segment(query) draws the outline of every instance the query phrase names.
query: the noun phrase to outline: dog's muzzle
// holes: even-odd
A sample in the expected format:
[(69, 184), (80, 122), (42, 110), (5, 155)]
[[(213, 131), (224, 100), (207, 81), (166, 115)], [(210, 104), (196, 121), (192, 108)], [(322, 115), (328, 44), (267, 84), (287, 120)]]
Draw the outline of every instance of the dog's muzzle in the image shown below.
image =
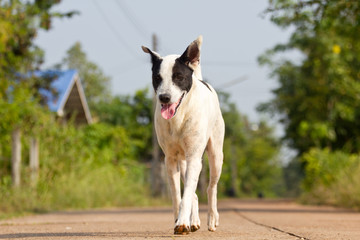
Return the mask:
[[(169, 104), (171, 98), (169, 94), (163, 94), (159, 95), (159, 99), (162, 103), (161, 104), (161, 114), (163, 118), (167, 120), (173, 118), (175, 115), (185, 95), (185, 93), (184, 92), (177, 102)], [(163, 95), (169, 95), (167, 96), (161, 96)], [(167, 101), (167, 103), (164, 102)]]
[(160, 102), (164, 104), (168, 104), (170, 102), (171, 96), (170, 94), (160, 94), (159, 97)]

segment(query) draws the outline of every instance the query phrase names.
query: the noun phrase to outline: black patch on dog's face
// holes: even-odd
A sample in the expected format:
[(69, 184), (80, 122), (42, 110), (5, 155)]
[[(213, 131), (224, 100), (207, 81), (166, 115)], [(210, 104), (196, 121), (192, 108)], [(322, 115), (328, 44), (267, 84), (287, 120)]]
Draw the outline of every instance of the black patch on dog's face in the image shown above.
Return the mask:
[(186, 64), (182, 62), (180, 58), (179, 58), (175, 60), (175, 63), (173, 67), (172, 81), (174, 82), (176, 86), (178, 86), (181, 90), (189, 92), (192, 86), (192, 78), (193, 70), (186, 65)]
[(160, 75), (160, 68), (162, 61), (162, 59), (158, 59), (160, 58), (156, 59), (153, 59), (152, 62), (153, 63), (152, 70), (152, 81), (153, 87), (156, 93), (157, 88), (158, 88), (162, 81), (162, 77)]

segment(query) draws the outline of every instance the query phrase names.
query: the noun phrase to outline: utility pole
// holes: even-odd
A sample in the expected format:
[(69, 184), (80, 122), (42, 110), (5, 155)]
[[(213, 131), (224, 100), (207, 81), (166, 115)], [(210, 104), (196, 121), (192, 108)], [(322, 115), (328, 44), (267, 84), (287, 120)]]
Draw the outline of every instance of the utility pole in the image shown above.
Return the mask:
[[(154, 122), (153, 121), (152, 134), (152, 144), (153, 150), (151, 168), (151, 187), (152, 195), (156, 197), (165, 197), (167, 192), (165, 178), (166, 180), (165, 168), (163, 158), (163, 154), (158, 144), (155, 128)], [(156, 34), (152, 34), (152, 47), (153, 51), (158, 52), (158, 42)], [(155, 91), (153, 95), (152, 108), (153, 118), (154, 120), (154, 116), (156, 105), (156, 96)]]

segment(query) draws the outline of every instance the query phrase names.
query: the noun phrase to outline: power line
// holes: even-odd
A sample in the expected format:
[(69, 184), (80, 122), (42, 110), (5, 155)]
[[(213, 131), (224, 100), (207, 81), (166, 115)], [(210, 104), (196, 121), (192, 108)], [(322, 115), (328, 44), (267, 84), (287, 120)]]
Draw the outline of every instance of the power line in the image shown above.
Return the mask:
[(220, 85), (214, 88), (219, 89), (223, 89), (229, 87), (230, 87), (237, 84), (242, 82), (248, 79), (248, 76), (243, 76), (239, 77), (233, 80)]
[(202, 65), (217, 66), (225, 66), (229, 67), (238, 66), (257, 66), (259, 65), (255, 62), (246, 62), (228, 61), (205, 61), (201, 62)]
[[(141, 21), (138, 21), (136, 15), (131, 11), (129, 7), (128, 8), (124, 2), (125, 1), (118, 0), (114, 0), (117, 5), (120, 9), (125, 15), (135, 28), (139, 34), (143, 36), (147, 42), (148, 40), (150, 35), (146, 29), (142, 23), (141, 25)], [(161, 50), (161, 49), (165, 51), (169, 49), (162, 43), (157, 50), (157, 51)]]
[(147, 31), (142, 26), (136, 19), (136, 17), (134, 17), (134, 15), (125, 4), (123, 1), (114, 0), (117, 5), (122, 11), (128, 19), (133, 25), (140, 35), (142, 35), (147, 41), (148, 39), (149, 34), (147, 34)]
[[(133, 70), (142, 66), (143, 65), (138, 63), (140, 62), (136, 61), (128, 61), (128, 62), (121, 65), (117, 65), (110, 68), (111, 71), (115, 73), (115, 76), (117, 76), (125, 74), (130, 71), (134, 71)], [(143, 61), (143, 63), (148, 63), (148, 61)]]
[(112, 24), (110, 20), (107, 17), (107, 16), (100, 6), (96, 1), (97, 0), (93, 0), (93, 2), (96, 7), (96, 8), (102, 17), (107, 26), (109, 27), (112, 32), (117, 38), (120, 43), (124, 46), (127, 51), (137, 58), (140, 59), (139, 54), (138, 56), (137, 52), (133, 51), (130, 45), (125, 41), (121, 35), (117, 30)]

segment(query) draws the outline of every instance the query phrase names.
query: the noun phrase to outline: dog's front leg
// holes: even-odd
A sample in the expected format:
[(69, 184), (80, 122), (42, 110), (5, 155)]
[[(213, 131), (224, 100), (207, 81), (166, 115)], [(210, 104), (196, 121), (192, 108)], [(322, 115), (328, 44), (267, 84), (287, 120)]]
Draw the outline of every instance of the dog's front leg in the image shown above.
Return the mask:
[[(191, 231), (194, 232), (200, 229), (200, 220), (199, 216), (198, 199), (198, 198), (196, 194), (195, 192), (192, 204), (191, 221)], [(181, 178), (182, 182), (185, 182), (185, 178), (187, 165), (186, 160), (183, 160), (179, 162), (181, 174)]]
[(174, 233), (177, 234), (186, 234), (190, 232), (190, 218), (192, 209), (192, 205), (199, 177), (200, 172), (202, 167), (201, 156), (194, 158), (187, 158), (187, 163), (185, 179), (184, 188), (184, 192), (182, 200), (181, 200), (179, 216), (175, 226)]
[(180, 177), (180, 171), (179, 167), (178, 162), (177, 160), (172, 158), (166, 157), (165, 160), (169, 184), (171, 191), (172, 200), (174, 217), (175, 222), (176, 222), (178, 217), (181, 198)]

